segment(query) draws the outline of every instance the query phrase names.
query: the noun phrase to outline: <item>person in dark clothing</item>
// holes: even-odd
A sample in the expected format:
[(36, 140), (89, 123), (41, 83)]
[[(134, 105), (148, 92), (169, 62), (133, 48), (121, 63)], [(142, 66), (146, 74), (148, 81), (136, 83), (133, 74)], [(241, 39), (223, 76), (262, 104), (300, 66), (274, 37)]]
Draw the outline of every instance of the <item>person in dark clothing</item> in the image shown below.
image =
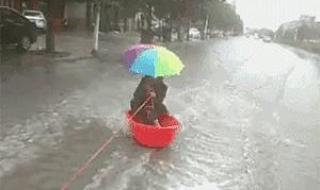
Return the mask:
[(141, 81), (135, 91), (134, 94), (133, 98), (130, 103), (132, 113), (133, 112), (134, 113), (144, 102), (150, 98), (149, 100), (143, 108), (137, 113), (136, 118), (139, 121), (146, 124), (153, 125), (155, 124), (157, 119), (158, 119), (161, 115), (169, 113), (166, 107), (163, 103), (163, 101), (166, 95), (168, 87), (164, 84), (163, 79), (162, 77), (154, 78), (152, 77), (146, 76), (141, 79)]

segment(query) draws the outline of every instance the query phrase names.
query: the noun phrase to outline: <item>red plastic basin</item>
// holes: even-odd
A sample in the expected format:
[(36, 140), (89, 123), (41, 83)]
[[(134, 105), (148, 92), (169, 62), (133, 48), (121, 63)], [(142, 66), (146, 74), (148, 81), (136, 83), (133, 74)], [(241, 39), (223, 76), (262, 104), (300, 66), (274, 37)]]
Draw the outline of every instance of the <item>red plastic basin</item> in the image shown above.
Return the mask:
[(172, 116), (168, 115), (164, 115), (160, 117), (159, 116), (159, 121), (160, 125), (148, 125), (141, 123), (140, 123), (134, 119), (130, 120), (131, 116), (130, 112), (128, 112), (127, 115), (127, 119), (129, 123), (129, 126), (131, 130), (133, 138), (140, 144), (147, 147), (154, 148), (163, 148), (168, 146), (173, 143), (176, 138), (177, 134), (178, 133), (180, 128), (180, 124), (177, 120), (177, 119)]

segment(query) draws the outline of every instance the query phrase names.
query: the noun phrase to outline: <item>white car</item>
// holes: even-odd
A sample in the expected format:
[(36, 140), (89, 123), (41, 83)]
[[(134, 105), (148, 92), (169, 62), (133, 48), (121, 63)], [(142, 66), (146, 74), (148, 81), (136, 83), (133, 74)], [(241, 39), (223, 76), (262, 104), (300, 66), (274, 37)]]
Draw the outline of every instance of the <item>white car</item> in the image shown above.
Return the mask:
[(199, 30), (196, 28), (190, 28), (189, 33), (190, 38), (195, 39), (200, 39), (201, 38), (201, 34)]
[(265, 36), (261, 38), (264, 40), (263, 41), (267, 43), (268, 43), (272, 42), (272, 38), (269, 36)]
[(46, 31), (47, 27), (47, 23), (46, 19), (44, 15), (41, 11), (35, 10), (27, 10), (23, 11), (22, 15), (24, 16), (33, 23), (34, 23), (37, 28), (42, 30), (45, 31)]

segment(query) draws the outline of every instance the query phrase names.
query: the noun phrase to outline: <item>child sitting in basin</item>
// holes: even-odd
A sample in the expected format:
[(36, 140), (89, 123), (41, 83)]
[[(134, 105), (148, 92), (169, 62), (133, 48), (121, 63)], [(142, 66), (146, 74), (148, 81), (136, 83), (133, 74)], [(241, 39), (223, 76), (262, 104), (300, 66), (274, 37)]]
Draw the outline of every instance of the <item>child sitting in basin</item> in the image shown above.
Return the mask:
[(163, 115), (168, 114), (168, 111), (166, 107), (163, 103), (165, 97), (167, 92), (167, 87), (164, 83), (162, 77), (155, 78), (146, 76), (141, 79), (139, 84), (134, 93), (133, 98), (130, 103), (132, 113), (136, 112), (139, 107), (146, 102), (142, 109), (138, 112), (135, 118), (136, 120), (145, 124), (151, 125), (155, 125), (158, 119)]

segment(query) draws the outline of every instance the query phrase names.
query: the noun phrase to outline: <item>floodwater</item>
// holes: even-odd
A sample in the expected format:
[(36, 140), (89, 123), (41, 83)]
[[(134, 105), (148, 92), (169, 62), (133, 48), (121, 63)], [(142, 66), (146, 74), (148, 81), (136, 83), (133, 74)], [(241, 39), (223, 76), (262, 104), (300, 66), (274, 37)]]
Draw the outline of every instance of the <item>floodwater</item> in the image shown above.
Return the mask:
[[(211, 41), (169, 45), (182, 59), (187, 67), (181, 76), (165, 80), (170, 87), (166, 100), (169, 109), (182, 122), (183, 128), (175, 143), (167, 149), (151, 149), (143, 148), (121, 133), (116, 134), (116, 138), (82, 176), (73, 183), (70, 189), (97, 190), (138, 190), (142, 189), (159, 190), (200, 190), (204, 189), (217, 190), (299, 190), (303, 189), (314, 190), (320, 189), (320, 81), (319, 71), (320, 56), (284, 46), (238, 37)], [(23, 58), (10, 58), (13, 65), (7, 65), (2, 71), (1, 94), (0, 173), (0, 190), (50, 190), (57, 189), (116, 131), (125, 125), (124, 114), (133, 91), (139, 81), (139, 77), (128, 74), (120, 62), (120, 49), (112, 53), (106, 54), (104, 60), (82, 59), (72, 62), (50, 62), (43, 60), (44, 64), (32, 64), (43, 57), (35, 55), (27, 55)], [(32, 63), (23, 63), (32, 58)]]

